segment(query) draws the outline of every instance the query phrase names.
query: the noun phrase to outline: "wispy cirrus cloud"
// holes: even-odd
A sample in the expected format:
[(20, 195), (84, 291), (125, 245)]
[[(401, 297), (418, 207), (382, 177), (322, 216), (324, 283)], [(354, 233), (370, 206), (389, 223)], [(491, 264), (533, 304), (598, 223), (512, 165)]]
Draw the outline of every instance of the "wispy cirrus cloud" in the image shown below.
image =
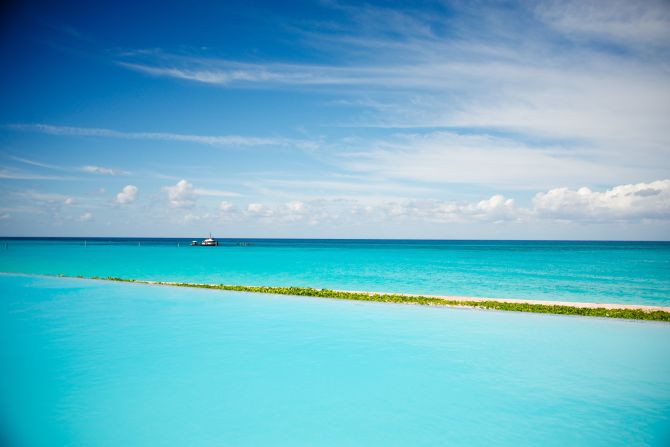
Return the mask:
[(29, 201), (46, 203), (50, 203), (66, 205), (70, 205), (74, 204), (77, 200), (70, 196), (64, 194), (43, 192), (32, 190), (25, 190), (14, 193), (18, 196)]
[(221, 197), (238, 197), (242, 195), (235, 192), (223, 190), (211, 189), (199, 188), (195, 188), (194, 191), (195, 194), (200, 196)]
[(21, 170), (17, 170), (8, 168), (4, 168), (0, 167), (0, 179), (9, 180), (43, 180), (64, 181), (79, 180), (75, 177), (65, 176), (60, 176), (46, 175), (38, 173)]
[[(104, 167), (100, 166), (90, 165), (83, 166), (79, 168), (68, 166), (56, 165), (14, 155), (4, 152), (4, 156), (11, 160), (38, 168), (68, 172), (82, 172), (105, 175), (116, 176), (122, 176), (129, 175), (130, 172), (118, 169)], [(78, 178), (71, 177), (47, 175), (19, 170), (4, 169), (5, 178), (11, 179), (56, 180), (75, 180)]]
[(204, 57), (189, 57), (162, 54), (158, 59), (140, 63), (118, 62), (120, 66), (150, 75), (180, 79), (208, 84), (234, 87), (247, 86), (283, 87), (290, 86), (304, 87), (323, 86), (372, 87), (383, 90), (391, 88), (406, 88), (426, 90), (437, 87), (447, 76), (461, 73), (467, 68), (460, 64), (437, 63), (424, 65), (420, 67), (409, 65), (356, 65), (344, 66), (305, 64), (293, 64), (268, 62), (262, 63), (251, 63)]
[(664, 165), (652, 166), (633, 163), (637, 154), (623, 155), (616, 157), (600, 148), (587, 146), (574, 150), (559, 144), (528, 144), (513, 138), (488, 135), (464, 135), (454, 132), (436, 131), (423, 133), (405, 132), (349, 145), (349, 150), (337, 151), (332, 162), (349, 171), (389, 180), (410, 182), (414, 184), (472, 184), (497, 188), (535, 190), (561, 184), (575, 185), (586, 184), (611, 184), (620, 181), (638, 181), (642, 179), (663, 177), (667, 172)]
[(273, 137), (259, 137), (228, 135), (202, 135), (156, 132), (127, 132), (109, 129), (50, 125), (51, 124), (9, 124), (8, 128), (19, 131), (32, 132), (63, 136), (73, 136), (96, 137), (138, 140), (147, 140), (188, 142), (212, 146), (225, 147), (279, 146), (292, 147), (303, 149), (315, 149), (319, 145), (315, 142), (307, 140)]
[[(328, 57), (330, 64), (238, 61), (194, 54), (178, 54), (157, 50), (121, 56), (116, 62), (126, 68), (152, 75), (232, 88), (255, 86), (270, 89), (294, 88), (338, 92), (339, 100), (329, 104), (353, 110), (346, 120), (331, 125), (380, 128), (429, 128), (465, 129), (471, 133), (514, 132), (520, 142), (537, 137), (579, 141), (584, 146), (598, 147), (624, 165), (650, 159), (649, 166), (669, 161), (663, 150), (670, 144), (665, 127), (670, 111), (670, 79), (666, 63), (670, 50), (670, 6), (664, 1), (628, 2), (560, 2), (549, 0), (533, 3), (515, 2), (486, 8), (467, 2), (449, 4), (449, 12), (438, 5), (432, 10), (408, 7), (386, 7), (325, 1), (321, 6), (341, 12), (347, 19), (333, 23), (294, 24), (296, 40)], [(632, 145), (640, 155), (635, 161), (629, 155)]]
[[(125, 68), (153, 75), (233, 88), (253, 86), (268, 88), (336, 88), (341, 106), (354, 108), (349, 121), (332, 124), (386, 128), (457, 128), (485, 134), (492, 130), (518, 133), (520, 142), (530, 136), (577, 140), (616, 156), (595, 161), (599, 164), (612, 157), (622, 165), (638, 164), (628, 156), (631, 146), (655, 167), (668, 160), (662, 150), (670, 144), (665, 129), (670, 110), (670, 94), (666, 58), (661, 56), (669, 50), (670, 6), (662, 0), (640, 2), (610, 1), (562, 2), (547, 0), (529, 5), (521, 1), (487, 7), (467, 2), (450, 4), (448, 9), (436, 4), (430, 10), (409, 5), (389, 7), (332, 0), (320, 5), (345, 17), (335, 23), (291, 23), (297, 42), (315, 50), (332, 62), (326, 64), (230, 60), (198, 54), (173, 53), (157, 49), (117, 53), (116, 62)], [(662, 55), (642, 53), (640, 42), (660, 50)]]
[(100, 166), (88, 165), (83, 167), (80, 169), (84, 172), (98, 174), (116, 176), (122, 176), (129, 175), (130, 172), (117, 169), (102, 167)]
[(56, 170), (69, 170), (64, 167), (46, 163), (39, 161), (26, 158), (6, 153), (4, 155), (8, 158), (12, 160), (17, 161), (21, 163), (30, 165), (42, 168)]
[(632, 2), (624, 0), (608, 0), (605, 8), (602, 1), (590, 0), (551, 0), (540, 2), (536, 5), (534, 11), (540, 19), (563, 34), (575, 39), (598, 39), (602, 41), (614, 42), (625, 46), (638, 48), (646, 51), (666, 46), (670, 38), (670, 8), (665, 0), (648, 0), (637, 2)]

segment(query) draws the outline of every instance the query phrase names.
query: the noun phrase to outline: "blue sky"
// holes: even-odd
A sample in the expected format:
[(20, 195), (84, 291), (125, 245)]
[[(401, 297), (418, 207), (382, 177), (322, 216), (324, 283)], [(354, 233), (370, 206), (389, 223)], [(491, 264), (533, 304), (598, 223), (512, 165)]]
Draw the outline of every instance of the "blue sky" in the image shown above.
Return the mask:
[(559, 239), (670, 239), (670, 64), (670, 5), (663, 1), (407, 2), (59, 2), (17, 2), (3, 7), (0, 40), (3, 69), (0, 75), (0, 234), (72, 236), (195, 236), (212, 232), (222, 237), (538, 238)]

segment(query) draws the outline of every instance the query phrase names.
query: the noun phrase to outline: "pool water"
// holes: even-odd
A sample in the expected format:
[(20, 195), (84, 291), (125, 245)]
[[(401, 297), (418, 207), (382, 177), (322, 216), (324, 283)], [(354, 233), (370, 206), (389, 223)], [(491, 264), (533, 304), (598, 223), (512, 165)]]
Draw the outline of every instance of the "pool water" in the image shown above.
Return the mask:
[(16, 446), (376, 446), (670, 446), (670, 324), (661, 323), (445, 308), (267, 295), (17, 275), (0, 275), (0, 426), (5, 445)]

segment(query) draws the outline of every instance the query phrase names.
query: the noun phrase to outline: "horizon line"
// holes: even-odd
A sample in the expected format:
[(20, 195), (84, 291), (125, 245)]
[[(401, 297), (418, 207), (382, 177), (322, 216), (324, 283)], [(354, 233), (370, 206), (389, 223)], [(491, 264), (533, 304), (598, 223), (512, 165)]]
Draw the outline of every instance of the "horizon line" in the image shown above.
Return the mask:
[[(670, 239), (538, 239), (496, 239), (474, 238), (393, 238), (325, 237), (252, 237), (241, 236), (237, 237), (215, 237), (215, 239), (224, 240), (277, 240), (328, 241), (423, 241), (428, 242), (465, 241), (510, 242), (670, 242)], [(41, 239), (71, 239), (78, 240), (101, 239), (105, 240), (116, 239), (188, 239), (190, 240), (202, 238), (205, 236), (162, 236), (158, 237), (152, 236), (0, 236), (0, 240)]]

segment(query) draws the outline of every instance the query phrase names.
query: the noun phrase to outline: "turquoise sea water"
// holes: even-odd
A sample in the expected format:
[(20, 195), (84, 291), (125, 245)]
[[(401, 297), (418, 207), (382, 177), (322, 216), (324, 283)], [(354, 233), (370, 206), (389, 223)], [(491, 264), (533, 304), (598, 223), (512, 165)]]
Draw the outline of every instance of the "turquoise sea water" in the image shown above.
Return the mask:
[(240, 246), (238, 240), (224, 240), (221, 247), (189, 247), (189, 240), (165, 239), (89, 239), (84, 246), (84, 240), (70, 239), (39, 240), (9, 240), (6, 250), (0, 244), (0, 271), (11, 272), (95, 276), (114, 276), (139, 279), (275, 286), (305, 286), (336, 289), (447, 295), (659, 305), (670, 306), (670, 242), (438, 241), (312, 240), (245, 240), (250, 245)]
[(427, 307), (226, 292), (56, 278), (0, 275), (0, 441), (9, 446), (378, 446), (667, 446), (670, 442), (670, 324), (661, 323)]

